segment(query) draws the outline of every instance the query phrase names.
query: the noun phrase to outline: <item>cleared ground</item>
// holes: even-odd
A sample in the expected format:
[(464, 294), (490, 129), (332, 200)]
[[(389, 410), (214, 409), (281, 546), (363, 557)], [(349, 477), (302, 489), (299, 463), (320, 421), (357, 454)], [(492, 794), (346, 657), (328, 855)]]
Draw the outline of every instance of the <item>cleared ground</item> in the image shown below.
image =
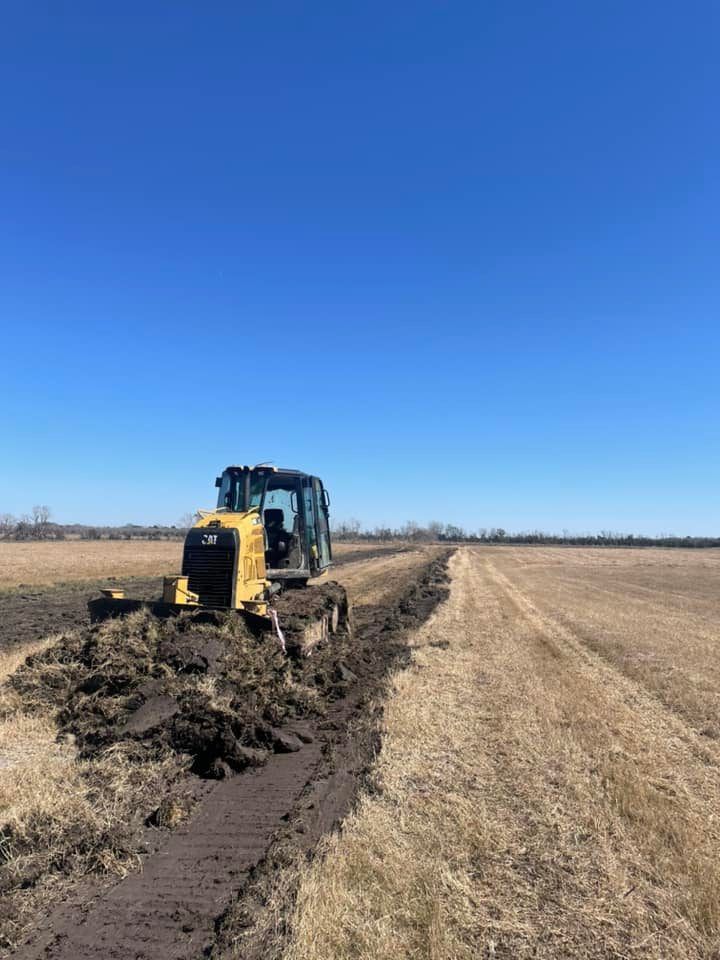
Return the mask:
[(451, 560), (452, 597), (415, 637), (413, 664), (395, 676), (394, 693), (385, 707), (383, 746), (373, 774), (373, 788), (303, 876), (285, 960), (406, 957), (458, 958), (718, 957), (720, 948), (720, 754), (714, 725), (720, 688), (716, 666), (720, 628), (718, 551), (617, 551), (464, 548)]
[[(96, 541), (0, 542), (0, 591), (18, 588), (22, 585), (33, 586), (95, 580), (103, 577), (124, 579), (134, 577), (163, 576), (178, 572), (182, 557), (183, 541)], [(340, 559), (345, 555), (367, 551), (377, 551), (379, 545), (341, 543), (334, 546), (334, 553)]]

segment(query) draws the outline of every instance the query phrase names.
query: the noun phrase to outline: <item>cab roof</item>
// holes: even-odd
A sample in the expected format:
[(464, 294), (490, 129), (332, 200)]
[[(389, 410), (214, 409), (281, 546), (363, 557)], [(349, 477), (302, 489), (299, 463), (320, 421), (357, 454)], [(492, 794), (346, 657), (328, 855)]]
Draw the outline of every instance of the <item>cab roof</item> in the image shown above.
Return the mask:
[(225, 468), (226, 471), (239, 472), (251, 472), (268, 473), (297, 476), (302, 477), (307, 477), (312, 476), (304, 472), (295, 469), (281, 468), (271, 465), (261, 464), (259, 465), (231, 465)]

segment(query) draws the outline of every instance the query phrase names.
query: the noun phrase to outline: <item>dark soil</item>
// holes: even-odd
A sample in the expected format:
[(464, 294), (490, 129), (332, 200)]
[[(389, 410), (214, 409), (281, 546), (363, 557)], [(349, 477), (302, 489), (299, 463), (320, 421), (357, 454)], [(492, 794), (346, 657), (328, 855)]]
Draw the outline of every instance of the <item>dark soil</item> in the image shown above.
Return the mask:
[(368, 549), (359, 549), (343, 553), (341, 556), (333, 561), (333, 566), (338, 566), (366, 559), (388, 555), (404, 553), (416, 548), (403, 544), (377, 544)]
[[(73, 734), (86, 757), (110, 744), (130, 740), (152, 755), (173, 751), (191, 756), (196, 775), (223, 779), (205, 793), (190, 819), (172, 832), (157, 853), (146, 858), (142, 869), (107, 890), (90, 906), (62, 905), (17, 954), (24, 958), (198, 958), (245, 934), (251, 955), (265, 956), (272, 946), (262, 932), (263, 899), (283, 861), (290, 836), (301, 839), (294, 847), (307, 853), (348, 812), (362, 776), (378, 745), (369, 705), (383, 685), (386, 674), (407, 658), (406, 631), (422, 622), (447, 594), (446, 557), (434, 562), (390, 606), (357, 609), (354, 637), (336, 637), (308, 658), (285, 657), (276, 638), (254, 636), (238, 617), (220, 616), (216, 624), (197, 624), (190, 615), (160, 624), (140, 613), (129, 623), (125, 620), (90, 628), (65, 641), (68, 681), (59, 692), (45, 682), (58, 671), (42, 671), (44, 653), (12, 680), (29, 700), (49, 699), (58, 707), (64, 729)], [(163, 800), (149, 819), (155, 825), (173, 824), (173, 809)]]
[[(41, 639), (50, 635), (88, 624), (87, 602), (98, 595), (100, 587), (109, 585), (126, 590), (128, 596), (149, 599), (157, 598), (162, 592), (162, 581), (158, 578), (134, 578), (128, 579), (106, 578), (98, 581), (61, 584), (50, 587), (22, 587), (7, 591), (0, 591), (0, 651), (17, 645)], [(400, 552), (406, 548), (394, 546), (379, 546), (370, 550), (360, 550), (347, 553), (333, 563), (337, 567), (360, 560)]]
[(278, 606), (289, 653), (284, 652), (277, 636), (264, 630), (251, 631), (245, 619), (232, 612), (188, 613), (161, 621), (144, 609), (125, 617), (69, 632), (48, 650), (30, 657), (7, 681), (29, 708), (53, 708), (61, 735), (73, 735), (81, 759), (89, 759), (114, 744), (131, 740), (144, 749), (134, 752), (137, 760), (162, 759), (169, 753), (188, 755), (195, 775), (219, 779), (265, 761), (268, 752), (288, 750), (276, 728), (289, 720), (317, 713), (324, 703), (342, 695), (347, 684), (337, 667), (348, 652), (350, 636), (345, 629), (315, 651), (312, 658), (292, 655), (298, 646), (292, 639), (302, 634), (303, 626), (332, 602), (345, 603), (345, 590), (332, 583), (320, 588), (291, 592)]
[(158, 578), (121, 580), (107, 578), (101, 581), (61, 584), (50, 587), (21, 588), (0, 592), (0, 650), (5, 650), (80, 626), (87, 625), (89, 621), (87, 603), (92, 597), (97, 596), (100, 587), (110, 585), (127, 590), (129, 594), (144, 597), (157, 596), (161, 591)]

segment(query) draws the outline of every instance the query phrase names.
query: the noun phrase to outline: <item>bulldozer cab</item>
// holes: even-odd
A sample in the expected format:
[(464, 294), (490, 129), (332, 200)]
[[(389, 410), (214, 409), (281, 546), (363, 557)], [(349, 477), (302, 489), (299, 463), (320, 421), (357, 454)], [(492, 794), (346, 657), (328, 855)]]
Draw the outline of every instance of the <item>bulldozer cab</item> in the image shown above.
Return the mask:
[(320, 575), (330, 566), (332, 558), (329, 528), (329, 497), (319, 478), (298, 471), (264, 467), (228, 467), (215, 482), (219, 489), (218, 509), (233, 512), (245, 512), (257, 509), (265, 530), (267, 578), (271, 580), (306, 580)]

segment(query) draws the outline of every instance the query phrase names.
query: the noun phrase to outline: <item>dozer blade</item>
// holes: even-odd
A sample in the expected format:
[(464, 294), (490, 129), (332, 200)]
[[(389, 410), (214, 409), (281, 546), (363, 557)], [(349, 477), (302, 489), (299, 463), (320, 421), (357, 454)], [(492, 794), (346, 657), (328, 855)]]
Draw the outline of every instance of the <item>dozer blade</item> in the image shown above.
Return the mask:
[(210, 608), (192, 606), (185, 604), (174, 604), (161, 601), (152, 601), (127, 598), (116, 598), (103, 596), (89, 601), (88, 607), (91, 623), (98, 623), (113, 618), (122, 617), (139, 610), (147, 610), (155, 616), (163, 619), (180, 615), (181, 613), (194, 612), (200, 620), (205, 614), (209, 622), (216, 618), (217, 614), (223, 612)]
[(198, 623), (220, 623), (222, 618), (230, 614), (242, 616), (255, 634), (277, 634), (287, 652), (294, 656), (309, 656), (318, 645), (330, 641), (336, 635), (352, 636), (352, 623), (346, 590), (339, 584), (333, 581), (324, 584), (286, 590), (274, 597), (270, 604), (263, 604), (264, 616), (247, 609), (225, 609), (112, 596), (110, 589), (101, 597), (89, 601), (88, 606), (91, 622), (96, 623), (124, 616), (143, 609), (162, 619), (188, 614)]

